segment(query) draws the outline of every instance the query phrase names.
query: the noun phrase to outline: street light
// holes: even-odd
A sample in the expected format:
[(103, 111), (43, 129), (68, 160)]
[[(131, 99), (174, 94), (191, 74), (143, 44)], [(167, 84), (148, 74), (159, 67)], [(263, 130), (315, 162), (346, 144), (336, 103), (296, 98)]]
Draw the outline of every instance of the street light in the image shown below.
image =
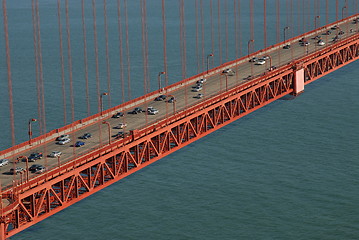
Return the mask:
[[(170, 99), (173, 98), (173, 103), (172, 101), (173, 105), (173, 114), (175, 114), (176, 110), (176, 100), (174, 96), (172, 95), (168, 95), (169, 100)], [(168, 103), (168, 99), (167, 102), (165, 103)]]
[(159, 90), (161, 90), (162, 89), (161, 84), (161, 76), (166, 74), (166, 72), (162, 71), (164, 72), (159, 72), (158, 77), (158, 82)]
[(266, 55), (269, 57), (270, 63), (269, 71), (272, 71), (272, 59), (270, 55)]
[[(252, 39), (251, 38), (248, 42), (248, 58), (250, 54), (250, 46), (252, 42), (252, 46), (254, 44), (254, 40)], [(253, 49), (253, 46), (252, 47)]]
[(317, 29), (317, 19), (321, 18), (320, 17), (318, 14), (316, 17), (315, 15), (314, 21), (315, 29)]
[(100, 96), (100, 103), (101, 111), (101, 115), (102, 117), (103, 107), (103, 96), (107, 96), (109, 94), (107, 92), (103, 92)]
[(344, 9), (348, 8), (346, 7), (348, 6), (344, 6), (342, 9), (342, 20), (344, 17)]
[(212, 53), (210, 54), (208, 54), (207, 57), (207, 73), (208, 75), (209, 67), (209, 57), (213, 57), (215, 55)]
[(291, 27), (287, 26), (283, 29), (284, 35), (284, 44), (286, 41), (286, 31), (290, 29), (290, 28)]
[(33, 118), (29, 120), (28, 123), (28, 129), (29, 141), (29, 145), (31, 145), (32, 135), (32, 122), (36, 122), (38, 120)]
[(108, 127), (108, 132), (109, 146), (111, 143), (111, 127), (109, 122), (105, 121), (103, 121), (102, 124), (106, 124)]

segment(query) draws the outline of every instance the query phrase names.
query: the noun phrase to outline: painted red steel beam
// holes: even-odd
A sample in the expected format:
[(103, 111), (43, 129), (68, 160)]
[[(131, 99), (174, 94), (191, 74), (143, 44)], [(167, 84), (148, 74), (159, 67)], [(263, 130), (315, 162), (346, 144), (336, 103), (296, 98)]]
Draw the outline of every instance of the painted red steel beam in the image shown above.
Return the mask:
[(296, 70), (304, 67), (305, 85), (359, 58), (359, 33), (351, 37), (340, 42), (266, 74), (245, 84), (233, 88), (216, 96), (189, 108), (155, 124), (143, 129), (124, 139), (105, 146), (57, 169), (51, 171), (41, 179), (37, 178), (7, 191), (3, 192), (3, 198), (7, 198), (11, 203), (2, 209), (0, 239), (5, 239), (39, 222), (90, 195), (127, 176), (216, 130), (282, 97), (293, 92)]

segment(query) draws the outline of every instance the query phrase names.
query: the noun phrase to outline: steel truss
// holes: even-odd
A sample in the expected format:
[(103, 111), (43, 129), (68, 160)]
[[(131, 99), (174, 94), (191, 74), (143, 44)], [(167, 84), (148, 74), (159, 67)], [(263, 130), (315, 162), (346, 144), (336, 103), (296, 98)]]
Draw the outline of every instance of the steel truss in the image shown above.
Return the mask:
[(3, 210), (1, 220), (0, 239), (5, 239), (83, 199), (92, 194), (179, 149), (220, 128), (292, 92), (295, 79), (295, 72), (299, 66), (304, 69), (306, 84), (319, 78), (357, 59), (359, 55), (358, 38), (336, 46), (325, 49), (325, 53), (312, 55), (269, 73), (247, 83), (236, 87), (213, 98), (209, 99), (182, 112), (177, 113), (169, 118), (147, 128), (144, 135), (132, 136), (132, 140), (126, 143), (119, 141), (113, 143), (109, 146), (103, 147), (107, 149), (111, 148), (111, 151), (103, 150), (101, 155), (86, 163), (74, 166), (70, 171), (63, 172), (35, 187), (25, 189), (20, 186), (7, 192), (3, 193), (3, 198), (7, 196), (13, 202)]

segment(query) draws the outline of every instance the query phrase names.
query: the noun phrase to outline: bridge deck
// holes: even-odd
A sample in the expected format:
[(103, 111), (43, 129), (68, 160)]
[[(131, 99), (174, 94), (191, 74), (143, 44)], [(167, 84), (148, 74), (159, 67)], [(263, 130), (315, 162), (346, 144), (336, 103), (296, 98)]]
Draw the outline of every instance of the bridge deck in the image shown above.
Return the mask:
[[(270, 54), (272, 66), (279, 67), (323, 48), (323, 46), (319, 46), (312, 37), (320, 34), (327, 46), (334, 43), (332, 39), (340, 29), (345, 32), (340, 38), (345, 38), (358, 33), (358, 24), (353, 24), (351, 19), (339, 24), (339, 30), (332, 31), (331, 35), (325, 35), (326, 30), (333, 26), (334, 24), (324, 27), (318, 31), (313, 31), (303, 36), (309, 40), (310, 45), (301, 47), (298, 41), (302, 36), (287, 41), (286, 44), (290, 43), (291, 49), (283, 49), (283, 43), (271, 49), (253, 54), (249, 57), (244, 57), (235, 62), (223, 65), (219, 68), (217, 68), (192, 79), (187, 83), (178, 84), (175, 91), (172, 86), (163, 90), (162, 94), (173, 96), (177, 99), (175, 104), (164, 101), (154, 101), (154, 98), (136, 106), (146, 109), (149, 105), (159, 110), (159, 113), (155, 115), (149, 115), (144, 113), (136, 114), (127, 114), (137, 105), (132, 102), (119, 109), (125, 113), (125, 116), (120, 118), (110, 118), (114, 112), (103, 111), (105, 114), (92, 123), (72, 132), (70, 128), (67, 133), (72, 139), (71, 143), (60, 145), (56, 144), (55, 135), (51, 140), (41, 144), (34, 143), (33, 147), (15, 155), (7, 156), (3, 154), (0, 158), (7, 158), (11, 160), (9, 165), (2, 167), (0, 177), (3, 188), (10, 187), (14, 181), (25, 181), (25, 174), (11, 175), (9, 172), (11, 168), (15, 167), (15, 160), (20, 155), (28, 156), (33, 152), (42, 152), (45, 156), (53, 151), (62, 151), (61, 159), (46, 157), (40, 160), (36, 160), (36, 164), (41, 164), (47, 167), (48, 170), (58, 166), (58, 160), (62, 164), (71, 160), (85, 153), (98, 148), (102, 145), (107, 144), (110, 136), (111, 142), (116, 140), (113, 136), (122, 129), (113, 129), (120, 123), (126, 123), (127, 127), (123, 130), (127, 132), (138, 129), (174, 114), (174, 110), (180, 111), (200, 102), (217, 95), (219, 93), (248, 81), (248, 75), (259, 76), (266, 72), (270, 66), (269, 58), (264, 65), (256, 65), (247, 61), (252, 57), (262, 57)], [(78, 148), (71, 146), (79, 139), (77, 138), (86, 132), (92, 133), (92, 138), (85, 140), (86, 145)], [(195, 82), (202, 77), (207, 79), (202, 91), (194, 92), (192, 90)], [(236, 72), (234, 76), (226, 76), (222, 74), (222, 69), (231, 68)], [(18, 162), (16, 166), (26, 168), (26, 162)], [(111, 127), (109, 132), (108, 127), (102, 123), (103, 119), (107, 121)], [(204, 94), (204, 98), (200, 99), (194, 97), (199, 93)], [(33, 178), (39, 176), (33, 173), (29, 173), (29, 178)], [(152, 95), (154, 96), (162, 93), (158, 93)], [(353, 29), (352, 33), (348, 29)]]

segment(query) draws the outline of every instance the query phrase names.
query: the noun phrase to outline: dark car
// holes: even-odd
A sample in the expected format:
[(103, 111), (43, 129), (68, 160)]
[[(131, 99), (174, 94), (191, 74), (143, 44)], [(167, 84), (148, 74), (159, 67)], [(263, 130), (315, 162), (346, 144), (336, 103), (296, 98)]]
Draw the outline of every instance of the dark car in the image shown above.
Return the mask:
[(113, 118), (119, 118), (124, 116), (124, 113), (120, 112), (115, 113), (112, 117)]
[(43, 166), (39, 166), (41, 167), (37, 167), (34, 172), (37, 174), (38, 174), (42, 173), (46, 171), (46, 168)]
[(141, 108), (137, 107), (132, 111), (128, 113), (132, 114), (136, 114), (144, 112), (143, 111)]
[(124, 138), (130, 135), (129, 134), (128, 132), (126, 133), (121, 131), (116, 134), (111, 137), (113, 137), (117, 139), (120, 138)]
[(286, 44), (287, 45), (283, 46), (283, 49), (290, 49), (291, 47), (291, 45), (290, 44)]
[(19, 173), (23, 173), (27, 170), (23, 169), (25, 168), (19, 167), (14, 168), (16, 169), (12, 168), (10, 169), (10, 173), (14, 175)]
[(87, 139), (92, 137), (93, 136), (89, 133), (86, 133), (84, 134), (78, 138), (82, 139)]
[(80, 147), (85, 145), (85, 142), (81, 141), (77, 141), (74, 146), (76, 147)]
[(155, 101), (161, 101), (166, 100), (166, 95), (161, 95), (157, 97), (156, 96)]
[(42, 165), (38, 164), (33, 164), (33, 165), (29, 167), (29, 171), (34, 172), (35, 172), (38, 167), (44, 167)]
[(38, 153), (33, 153), (28, 157), (28, 161), (31, 162), (33, 162), (37, 160), (42, 158), (43, 156), (44, 155), (40, 152), (36, 152)]
[(176, 101), (175, 97), (171, 97), (168, 101), (168, 103), (174, 103)]

